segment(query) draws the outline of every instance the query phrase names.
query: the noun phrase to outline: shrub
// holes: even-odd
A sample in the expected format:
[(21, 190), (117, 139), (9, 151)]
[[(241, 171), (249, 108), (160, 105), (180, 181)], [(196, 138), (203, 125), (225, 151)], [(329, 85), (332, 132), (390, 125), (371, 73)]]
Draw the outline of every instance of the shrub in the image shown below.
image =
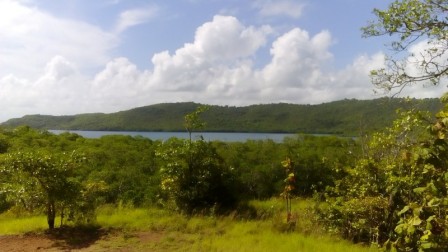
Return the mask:
[(324, 222), (329, 230), (336, 231), (341, 234), (344, 238), (349, 239), (355, 242), (376, 243), (380, 241), (385, 241), (386, 234), (381, 233), (387, 217), (388, 215), (388, 200), (382, 197), (366, 197), (364, 198), (356, 198), (345, 201), (336, 201), (331, 203), (325, 208), (320, 208), (318, 211), (323, 218)]
[(162, 164), (161, 173), (161, 186), (162, 192), (161, 199), (164, 205), (174, 207), (178, 210), (187, 214), (200, 213), (217, 213), (231, 209), (235, 207), (238, 201), (236, 184), (237, 186), (237, 181), (231, 170), (225, 166), (223, 162), (212, 145), (202, 140), (191, 141), (176, 139), (172, 139), (162, 144), (157, 155), (161, 160)]

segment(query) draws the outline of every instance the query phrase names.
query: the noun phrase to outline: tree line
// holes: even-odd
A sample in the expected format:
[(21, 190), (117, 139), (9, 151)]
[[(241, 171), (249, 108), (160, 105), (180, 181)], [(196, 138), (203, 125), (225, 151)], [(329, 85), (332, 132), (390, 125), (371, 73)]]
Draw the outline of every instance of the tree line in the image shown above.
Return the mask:
[[(316, 105), (281, 104), (265, 104), (242, 107), (222, 106), (209, 106), (208, 111), (203, 112), (202, 119), (208, 123), (204, 131), (219, 132), (268, 132), (318, 134), (334, 134), (350, 136), (356, 136), (384, 128), (396, 118), (395, 110), (405, 107), (414, 107), (435, 112), (441, 108), (440, 102), (436, 99), (379, 98), (372, 100), (361, 100), (349, 99)], [(26, 125), (39, 129), (58, 130), (102, 130), (125, 131), (184, 131), (183, 116), (195, 111), (202, 104), (191, 103), (176, 103), (158, 104), (110, 114), (85, 114), (68, 116), (29, 115), (21, 118), (8, 120), (1, 125), (15, 127)]]

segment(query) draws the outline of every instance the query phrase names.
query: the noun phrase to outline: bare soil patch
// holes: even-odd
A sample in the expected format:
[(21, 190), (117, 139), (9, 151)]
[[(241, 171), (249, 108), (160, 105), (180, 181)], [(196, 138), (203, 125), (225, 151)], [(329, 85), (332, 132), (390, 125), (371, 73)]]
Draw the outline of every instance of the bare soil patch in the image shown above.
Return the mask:
[[(122, 236), (121, 232), (117, 230), (109, 230), (98, 228), (83, 228), (64, 227), (60, 228), (57, 228), (51, 231), (47, 231), (43, 233), (29, 233), (22, 235), (12, 235), (0, 236), (0, 251), (11, 252), (46, 251), (106, 251), (100, 247), (102, 246), (94, 246), (99, 242), (106, 242), (117, 237)], [(146, 242), (151, 241), (157, 241), (161, 239), (161, 234), (154, 233), (147, 231), (149, 232), (138, 232), (132, 235), (140, 241)], [(132, 251), (132, 246), (127, 248), (116, 249), (111, 249), (117, 251)]]
[(1, 251), (15, 252), (24, 251), (39, 251), (48, 250), (52, 248), (54, 243), (51, 239), (38, 235), (25, 235), (21, 236), (12, 235), (8, 236), (0, 236), (0, 247)]
[(29, 233), (22, 235), (14, 235), (0, 236), (0, 250), (3, 251), (13, 252), (20, 251), (64, 251), (81, 250), (89, 247), (109, 233), (110, 231), (94, 227), (63, 227), (41, 233)]

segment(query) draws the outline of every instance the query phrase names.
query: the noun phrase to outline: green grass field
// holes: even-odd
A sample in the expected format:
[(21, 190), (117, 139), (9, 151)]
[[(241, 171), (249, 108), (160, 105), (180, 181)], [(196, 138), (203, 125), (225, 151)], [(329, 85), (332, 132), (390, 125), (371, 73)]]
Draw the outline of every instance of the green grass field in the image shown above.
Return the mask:
[(4, 214), (0, 216), (0, 234), (3, 235), (21, 234), (34, 231), (42, 231), (46, 229), (47, 225), (46, 220), (44, 216), (38, 216), (16, 217), (8, 214)]
[[(312, 203), (305, 200), (295, 200), (293, 210), (297, 217), (297, 223), (294, 230), (286, 231), (285, 226), (283, 201), (274, 199), (269, 201), (256, 201), (251, 203), (260, 218), (252, 220), (244, 220), (231, 215), (224, 217), (204, 216), (188, 217), (165, 210), (153, 208), (148, 209), (125, 207), (104, 206), (98, 209), (97, 223), (101, 228), (114, 231), (105, 239), (101, 239), (90, 246), (89, 251), (95, 251), (118, 250), (125, 247), (129, 251), (330, 251), (334, 252), (341, 251), (379, 251), (375, 248), (357, 245), (339, 239), (326, 233), (317, 225), (313, 223), (313, 217), (308, 208)], [(15, 217), (10, 214), (2, 214), (0, 218), (0, 234), (22, 234), (28, 232), (40, 232), (46, 228), (46, 220), (44, 216)]]

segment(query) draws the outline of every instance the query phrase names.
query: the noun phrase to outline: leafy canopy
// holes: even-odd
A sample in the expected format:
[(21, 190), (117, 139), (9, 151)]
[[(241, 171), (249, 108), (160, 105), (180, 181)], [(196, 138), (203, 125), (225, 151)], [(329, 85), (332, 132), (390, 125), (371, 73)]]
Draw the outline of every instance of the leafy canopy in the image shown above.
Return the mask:
[(37, 152), (17, 152), (3, 155), (0, 160), (0, 175), (4, 178), (0, 182), (0, 193), (5, 193), (8, 198), (18, 204), (23, 204), (25, 208), (31, 209), (41, 207), (46, 208), (48, 223), (50, 229), (54, 228), (54, 223), (57, 207), (63, 208), (68, 207), (72, 208), (79, 197), (81, 192), (81, 186), (79, 182), (74, 179), (74, 170), (79, 167), (79, 158), (75, 155), (66, 155), (68, 154), (55, 155)]
[(448, 74), (448, 68), (446, 52), (448, 49), (448, 21), (447, 17), (448, 5), (448, 1), (444, 0), (404, 0), (400, 1), (396, 0), (385, 10), (374, 9), (377, 20), (362, 28), (363, 34), (366, 37), (389, 35), (395, 39), (390, 46), (393, 53), (386, 60), (386, 66), (381, 69), (371, 71), (371, 75), (373, 83), (376, 87), (385, 91), (397, 90), (397, 94), (405, 87), (418, 82), (430, 83), (436, 86)]

